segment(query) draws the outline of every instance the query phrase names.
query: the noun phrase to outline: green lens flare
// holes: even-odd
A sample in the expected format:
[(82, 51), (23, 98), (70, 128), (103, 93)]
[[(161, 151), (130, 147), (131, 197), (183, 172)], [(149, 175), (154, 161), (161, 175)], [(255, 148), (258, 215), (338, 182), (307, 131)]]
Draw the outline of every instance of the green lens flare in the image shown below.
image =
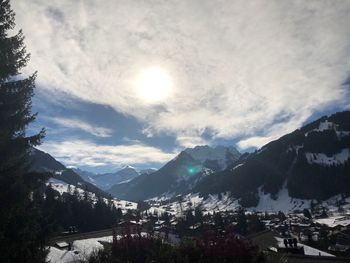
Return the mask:
[(195, 173), (195, 169), (191, 167), (192, 168), (188, 168), (188, 173), (190, 174), (194, 174)]

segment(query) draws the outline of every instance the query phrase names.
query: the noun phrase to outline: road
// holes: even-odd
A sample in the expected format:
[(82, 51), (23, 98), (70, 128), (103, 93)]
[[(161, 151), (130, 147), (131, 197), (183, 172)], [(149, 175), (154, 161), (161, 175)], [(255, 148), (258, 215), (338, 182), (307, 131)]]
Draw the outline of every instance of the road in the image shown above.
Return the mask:
[(55, 243), (64, 241), (68, 243), (68, 242), (72, 242), (76, 240), (79, 240), (93, 238), (97, 238), (107, 236), (111, 236), (113, 235), (113, 231), (112, 228), (110, 229), (108, 229), (90, 232), (80, 233), (73, 234), (62, 236), (58, 236), (54, 238), (53, 238), (49, 241), (49, 245), (54, 245)]

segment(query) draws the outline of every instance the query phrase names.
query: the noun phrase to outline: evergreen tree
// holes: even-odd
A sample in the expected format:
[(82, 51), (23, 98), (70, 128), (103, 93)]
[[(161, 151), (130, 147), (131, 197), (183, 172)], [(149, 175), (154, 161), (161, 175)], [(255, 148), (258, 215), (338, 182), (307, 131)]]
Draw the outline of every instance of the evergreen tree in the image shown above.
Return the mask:
[(236, 226), (237, 232), (243, 235), (246, 235), (247, 233), (247, 219), (245, 214), (245, 210), (241, 208), (241, 209), (238, 210), (237, 224)]
[(1, 209), (0, 220), (0, 262), (42, 262), (45, 258), (45, 233), (43, 233), (41, 225), (43, 224), (38, 202), (37, 193), (45, 181), (47, 176), (34, 173), (29, 171), (28, 157), (33, 146), (38, 145), (44, 134), (44, 130), (33, 136), (26, 136), (26, 128), (35, 118), (35, 114), (31, 114), (31, 100), (35, 83), (36, 74), (24, 79), (20, 74), (20, 70), (26, 65), (30, 55), (26, 52), (22, 30), (15, 35), (13, 31), (15, 26), (14, 13), (11, 8), (8, 0), (0, 0), (0, 124), (0, 205)]
[(309, 219), (312, 219), (312, 216), (309, 210), (310, 209), (305, 209), (307, 208), (303, 209), (303, 215)]

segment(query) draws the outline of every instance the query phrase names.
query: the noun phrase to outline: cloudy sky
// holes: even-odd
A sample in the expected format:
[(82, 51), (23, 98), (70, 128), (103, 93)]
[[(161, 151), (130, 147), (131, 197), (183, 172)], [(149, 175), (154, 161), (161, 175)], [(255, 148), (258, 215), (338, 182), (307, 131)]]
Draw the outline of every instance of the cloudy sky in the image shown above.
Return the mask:
[(31, 126), (31, 132), (46, 126), (47, 136), (41, 148), (67, 165), (78, 166), (91, 171), (110, 171), (127, 164), (139, 167), (158, 167), (171, 158), (182, 149), (196, 145), (235, 145), (242, 151), (254, 149), (322, 115), (349, 108), (350, 58), (350, 1), (342, 0), (294, 0), (258, 0), (254, 1), (212, 0), (49, 0), (12, 0), (18, 28), (23, 28), (27, 49), (31, 54), (31, 60), (24, 73), (38, 71), (37, 88), (33, 106), (39, 114), (36, 124)]

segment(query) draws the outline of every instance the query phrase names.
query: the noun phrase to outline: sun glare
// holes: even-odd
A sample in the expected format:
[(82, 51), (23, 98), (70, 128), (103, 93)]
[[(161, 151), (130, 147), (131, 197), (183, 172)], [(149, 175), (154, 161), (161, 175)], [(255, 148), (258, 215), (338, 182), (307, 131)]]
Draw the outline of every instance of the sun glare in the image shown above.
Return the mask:
[(140, 75), (137, 80), (137, 90), (140, 97), (145, 101), (149, 103), (153, 103), (160, 102), (169, 96), (172, 90), (172, 80), (169, 74), (164, 70), (160, 68), (151, 68), (143, 71)]

